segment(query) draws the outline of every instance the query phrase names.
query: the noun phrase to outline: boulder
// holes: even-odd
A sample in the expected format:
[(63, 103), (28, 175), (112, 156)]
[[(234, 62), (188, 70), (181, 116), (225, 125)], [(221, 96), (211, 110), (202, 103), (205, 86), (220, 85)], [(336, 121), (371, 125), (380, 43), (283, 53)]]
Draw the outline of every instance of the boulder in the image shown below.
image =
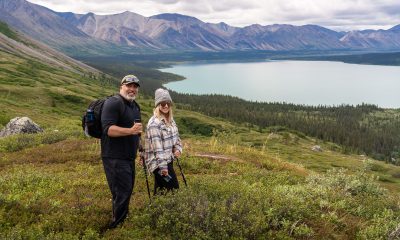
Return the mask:
[(15, 118), (10, 120), (10, 121), (0, 132), (0, 137), (4, 137), (16, 134), (27, 133), (34, 133), (43, 132), (43, 130), (40, 126), (33, 122), (30, 118), (26, 117), (17, 117)]
[(322, 146), (316, 145), (314, 145), (311, 149), (312, 151), (321, 152), (323, 151), (321, 147)]
[(388, 240), (391, 240), (400, 239), (400, 224), (399, 224), (396, 229), (392, 232), (390, 234), (388, 238)]

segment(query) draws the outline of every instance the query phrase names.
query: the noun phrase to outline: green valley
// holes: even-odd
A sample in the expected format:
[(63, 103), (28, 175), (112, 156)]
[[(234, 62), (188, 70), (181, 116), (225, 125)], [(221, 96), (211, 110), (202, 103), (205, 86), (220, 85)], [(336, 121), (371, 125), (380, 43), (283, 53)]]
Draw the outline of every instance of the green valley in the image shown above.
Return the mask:
[[(136, 182), (129, 216), (121, 228), (105, 231), (104, 227), (110, 219), (110, 195), (100, 158), (100, 144), (98, 140), (84, 136), (79, 119), (90, 101), (116, 92), (121, 72), (138, 70), (143, 87), (138, 101), (142, 109), (144, 123), (152, 116), (153, 102), (152, 91), (164, 81), (180, 80), (180, 76), (165, 74), (142, 65), (121, 65), (121, 69), (116, 65), (98, 64), (100, 71), (38, 45), (21, 35), (14, 40), (0, 33), (0, 125), (4, 126), (10, 119), (19, 116), (28, 116), (45, 129), (44, 133), (12, 136), (0, 139), (0, 239), (381, 239), (396, 238), (400, 220), (400, 167), (383, 161), (377, 161), (353, 148), (307, 134), (294, 127), (283, 126), (279, 121), (286, 116), (282, 111), (290, 112), (296, 107), (296, 115), (311, 120), (325, 120), (333, 122), (337, 115), (363, 116), (356, 121), (366, 121), (377, 136), (390, 130), (399, 117), (398, 110), (382, 110), (369, 106), (350, 108), (327, 115), (332, 109), (315, 108), (308, 111), (298, 106), (276, 105), (264, 106), (270, 112), (277, 111), (275, 124), (260, 124), (249, 122), (250, 117), (239, 119), (226, 113), (206, 112), (206, 105), (211, 106), (222, 99), (239, 102), (238, 106), (249, 109), (258, 105), (245, 103), (237, 99), (204, 96), (176, 95), (175, 116), (184, 145), (184, 153), (180, 160), (188, 182), (187, 188), (179, 176), (181, 188), (177, 193), (148, 199), (142, 167), (136, 163)], [(20, 43), (32, 50), (21, 51)], [(321, 150), (312, 150), (317, 144)], [(259, 115), (252, 119), (261, 119)]]

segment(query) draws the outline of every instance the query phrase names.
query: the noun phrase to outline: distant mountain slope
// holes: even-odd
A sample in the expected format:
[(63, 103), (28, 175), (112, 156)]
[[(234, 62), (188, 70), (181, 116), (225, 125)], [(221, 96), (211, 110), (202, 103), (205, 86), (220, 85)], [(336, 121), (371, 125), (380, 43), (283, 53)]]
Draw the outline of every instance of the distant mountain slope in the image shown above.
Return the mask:
[(0, 50), (17, 56), (21, 56), (39, 61), (50, 65), (54, 67), (60, 67), (66, 70), (72, 71), (77, 73), (82, 74), (86, 72), (90, 72), (99, 74), (99, 71), (85, 64), (67, 56), (65, 54), (58, 52), (42, 43), (39, 42), (26, 36), (18, 35), (18, 39), (13, 39), (5, 35), (0, 31)]
[(87, 34), (91, 36), (123, 45), (147, 47), (161, 49), (186, 49), (212, 51), (229, 50), (292, 50), (315, 49), (323, 50), (330, 49), (345, 49), (350, 47), (340, 41), (343, 34), (318, 26), (308, 25), (299, 27), (290, 25), (273, 25), (269, 26), (253, 25), (247, 27), (241, 28), (232, 27), (223, 23), (216, 24), (206, 23), (196, 18), (177, 14), (162, 14), (153, 16), (148, 18), (131, 12), (123, 12), (125, 13), (104, 16), (96, 15), (92, 13), (71, 17), (71, 14), (59, 14)]
[(186, 51), (231, 51), (254, 50), (290, 51), (295, 50), (386, 50), (400, 50), (400, 25), (387, 30), (373, 30), (342, 32), (336, 32), (323, 27), (312, 25), (296, 26), (284, 24), (277, 24), (265, 26), (255, 24), (241, 28), (230, 26), (224, 23), (206, 23), (194, 17), (173, 13), (168, 13), (147, 17), (128, 11), (122, 13), (109, 15), (97, 15), (93, 13), (79, 14), (68, 12), (60, 13), (38, 5), (30, 3), (25, 0), (0, 0), (0, 20), (4, 21), (19, 30), (31, 36), (71, 55), (100, 54), (107, 55), (112, 54), (145, 52), (149, 50)]
[(344, 43), (354, 48), (375, 49), (400, 49), (400, 33), (399, 26), (386, 30), (379, 30), (375, 31), (373, 30), (357, 31), (353, 31), (348, 33), (340, 39)]
[(349, 48), (339, 40), (341, 34), (331, 30), (319, 26), (313, 25), (297, 26), (276, 24), (271, 26), (252, 25), (241, 29), (235, 32), (232, 37), (232, 41), (236, 48), (238, 48), (272, 50), (287, 50), (310, 49), (317, 49), (321, 50), (332, 49), (344, 49)]
[(69, 23), (68, 21), (61, 17), (55, 12), (47, 8), (29, 2), (24, 0), (0, 0), (0, 20), (5, 22), (16, 29), (26, 34), (59, 50), (70, 53), (76, 51), (83, 51), (89, 53), (98, 53), (102, 51), (102, 48), (112, 49), (112, 44), (103, 41), (99, 39), (94, 39)]
[[(18, 116), (27, 115), (42, 124), (50, 124), (63, 118), (69, 117), (72, 114), (76, 116), (81, 114), (89, 100), (97, 97), (104, 96), (113, 92), (108, 82), (113, 82), (111, 78), (97, 70), (71, 58), (43, 44), (29, 38), (20, 33), (17, 33), (1, 22), (0, 35), (0, 125), (4, 125), (8, 119)], [(2, 33), (8, 33), (7, 36)]]
[[(146, 34), (147, 25), (151, 25), (151, 23), (147, 23), (147, 18), (137, 14), (128, 12), (124, 12), (124, 13), (112, 15), (106, 15), (102, 16), (91, 13), (83, 15), (76, 15), (76, 21), (72, 18), (71, 24), (75, 24), (75, 26), (83, 32), (97, 39), (100, 39), (117, 44), (136, 47), (144, 47), (159, 48), (163, 46), (163, 45), (155, 41)], [(159, 23), (154, 23), (154, 27)], [(67, 15), (60, 15), (65, 17)]]

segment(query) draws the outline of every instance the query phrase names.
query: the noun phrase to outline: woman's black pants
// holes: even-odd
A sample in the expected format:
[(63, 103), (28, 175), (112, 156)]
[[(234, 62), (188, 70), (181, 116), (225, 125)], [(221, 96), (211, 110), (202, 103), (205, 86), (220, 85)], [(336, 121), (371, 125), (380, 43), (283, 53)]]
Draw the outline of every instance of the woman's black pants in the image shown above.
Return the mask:
[(177, 177), (173, 167), (173, 162), (169, 162), (167, 166), (168, 166), (168, 173), (171, 177), (171, 179), (167, 182), (164, 178), (164, 177), (159, 174), (159, 169), (154, 170), (153, 174), (155, 178), (154, 191), (154, 195), (156, 195), (158, 190), (159, 191), (161, 192), (164, 191), (166, 188), (167, 192), (172, 190), (174, 189), (178, 189), (179, 187), (179, 185)]

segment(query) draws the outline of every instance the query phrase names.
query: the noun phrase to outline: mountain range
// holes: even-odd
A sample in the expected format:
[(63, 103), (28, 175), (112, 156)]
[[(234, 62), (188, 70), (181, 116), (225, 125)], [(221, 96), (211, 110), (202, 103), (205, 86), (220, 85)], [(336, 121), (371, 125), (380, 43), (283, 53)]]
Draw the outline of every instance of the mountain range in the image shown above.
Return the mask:
[(370, 30), (343, 32), (338, 32), (316, 25), (310, 25), (296, 26), (284, 24), (277, 24), (264, 26), (257, 24), (244, 27), (234, 27), (222, 22), (217, 24), (204, 22), (194, 17), (168, 13), (147, 17), (128, 11), (122, 13), (110, 15), (97, 15), (93, 13), (77, 14), (70, 12), (56, 12), (45, 7), (31, 3), (25, 0), (0, 0), (0, 20), (5, 22), (20, 31), (59, 50), (71, 55), (79, 53), (84, 54), (141, 52), (154, 51), (230, 51), (257, 50), (287, 51), (296, 50), (356, 50), (377, 51), (400, 50), (400, 24), (388, 30)]

